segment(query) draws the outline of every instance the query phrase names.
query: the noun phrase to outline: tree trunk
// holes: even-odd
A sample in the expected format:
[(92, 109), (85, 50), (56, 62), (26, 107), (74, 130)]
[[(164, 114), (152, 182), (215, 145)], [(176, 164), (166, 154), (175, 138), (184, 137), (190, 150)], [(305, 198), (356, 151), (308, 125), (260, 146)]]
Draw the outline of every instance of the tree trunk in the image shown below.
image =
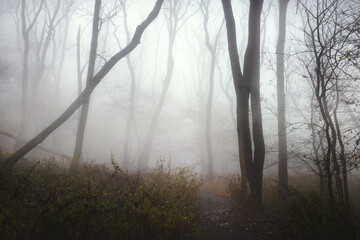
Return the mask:
[(143, 147), (140, 158), (142, 167), (148, 167), (149, 163), (152, 146), (154, 135), (155, 137), (155, 132), (157, 125), (158, 120), (165, 101), (165, 98), (171, 82), (174, 65), (173, 53), (173, 49), (175, 38), (176, 37), (170, 35), (167, 65), (167, 72), (165, 77), (164, 84), (160, 97), (157, 107), (149, 125), (149, 129), (145, 138)]
[(251, 190), (251, 195), (253, 195), (253, 199), (249, 199), (251, 204), (254, 204), (254, 208), (260, 208), (262, 204), (262, 191), (263, 169), (265, 154), (265, 147), (263, 134), (261, 106), (260, 87), (260, 22), (263, 0), (256, 0), (258, 1), (250, 0), (248, 44), (245, 55), (244, 66), (244, 80), (251, 82), (251, 99), (252, 121), (253, 142), (254, 146), (253, 169), (254, 174), (253, 177), (254, 186)]
[[(83, 142), (88, 113), (89, 109), (90, 99), (90, 95), (84, 99), (82, 108), (76, 138), (76, 142), (74, 151), (73, 158), (70, 168), (70, 175), (76, 175), (77, 173), (81, 155), (82, 153)], [(98, 43), (99, 28), (100, 14), (101, 4), (101, 0), (96, 0), (95, 4), (93, 20), (92, 35), (91, 45), (90, 52), (88, 68), (86, 86), (90, 85), (94, 75), (95, 67), (96, 56)]]
[[(237, 97), (237, 123), (238, 141), (240, 162), (242, 185), (242, 190), (245, 204), (250, 208), (255, 209), (260, 209), (262, 205), (262, 185), (263, 169), (265, 150), (262, 127), (262, 122), (259, 85), (260, 75), (259, 63), (260, 61), (260, 55), (259, 51), (260, 45), (260, 18), (263, 0), (250, 1), (248, 36), (248, 43), (244, 60), (244, 75), (242, 75), (237, 48), (235, 23), (230, 0), (222, 0), (227, 29), (228, 47), (235, 89)], [(249, 100), (251, 92), (251, 100), (254, 149), (254, 156), (253, 156), (249, 117)]]
[[(30, 43), (29, 36), (31, 30), (35, 24), (43, 6), (44, 0), (42, 0), (37, 11), (34, 16), (28, 27), (26, 21), (27, 18), (26, 13), (26, 0), (21, 0), (21, 21), (22, 31), (21, 31), (24, 44), (22, 76), (22, 89), (21, 100), (20, 125), (17, 136), (20, 139), (24, 138), (24, 134), (25, 134), (28, 117), (28, 100), (29, 93), (28, 95), (29, 73), (29, 47)], [(15, 141), (14, 151), (18, 150), (22, 144), (21, 142)]]
[[(29, 43), (28, 34), (24, 34), (24, 30), (23, 29), (24, 49), (23, 58), (22, 79), (22, 84), (21, 105), (21, 109), (20, 126), (17, 134), (18, 138), (23, 138), (25, 131), (26, 127), (27, 111), (28, 91), (28, 71), (29, 51)], [(15, 151), (20, 148), (21, 144), (20, 142), (16, 141), (14, 149)], [(24, 26), (25, 22), (23, 22)]]
[(337, 141), (336, 136), (336, 132), (333, 121), (330, 114), (327, 100), (326, 99), (326, 84), (323, 78), (322, 85), (323, 93), (321, 97), (323, 104), (324, 112), (324, 116), (327, 120), (329, 136), (328, 139), (328, 145), (329, 151), (331, 154), (331, 158), (333, 167), (335, 171), (334, 172), (334, 176), (337, 193), (338, 200), (342, 203), (344, 202), (342, 185), (340, 169), (337, 160), (337, 156), (336, 145)]
[[(79, 97), (82, 92), (83, 87), (82, 78), (83, 70), (81, 67), (81, 55), (80, 51), (81, 43), (81, 27), (79, 26), (77, 34), (77, 58), (76, 56), (77, 62), (77, 75), (78, 95)], [(80, 122), (82, 110), (82, 108), (81, 106), (77, 112), (78, 126), (80, 126)], [(81, 162), (83, 158), (81, 153), (80, 156), (79, 162)]]
[(211, 66), (209, 79), (210, 81), (208, 97), (206, 108), (206, 117), (205, 132), (206, 146), (208, 162), (208, 179), (212, 180), (214, 177), (214, 166), (213, 168), (214, 163), (213, 156), (211, 140), (211, 120), (212, 106), (214, 87), (214, 74), (216, 55), (215, 57), (215, 52), (211, 52)]
[(321, 144), (322, 138), (319, 132), (319, 145), (316, 145), (316, 135), (317, 135), (315, 130), (314, 115), (313, 97), (312, 96), (310, 107), (310, 124), (312, 140), (312, 146), (315, 156), (315, 162), (317, 166), (318, 170), (319, 182), (319, 192), (322, 196), (324, 193), (325, 189), (324, 172), (322, 166), (322, 162), (320, 159), (319, 148)]
[[(65, 20), (65, 24), (64, 35), (62, 40), (61, 51), (60, 49), (61, 53), (59, 64), (59, 66), (57, 70), (57, 76), (54, 64), (56, 60), (56, 51), (54, 46), (53, 61), (53, 70), (55, 82), (55, 109), (57, 113), (60, 108), (61, 94), (61, 83), (63, 71), (63, 69), (67, 48), (67, 41), (69, 30), (70, 18), (71, 20), (70, 12), (70, 8), (69, 6), (67, 13), (66, 11)], [(53, 134), (53, 136), (52, 140), (54, 149), (58, 149), (58, 151), (61, 151), (62, 141), (62, 136), (60, 131), (57, 131), (59, 132)], [(53, 37), (53, 43), (55, 46), (55, 40)], [(61, 37), (59, 37), (59, 40), (61, 40)], [(81, 94), (81, 89), (80, 92)]]
[(278, 121), (278, 135), (279, 153), (278, 174), (279, 184), (278, 189), (280, 198), (286, 198), (286, 196), (288, 185), (287, 157), (287, 145), (286, 122), (285, 106), (286, 104), (285, 94), (285, 90), (284, 63), (284, 52), (286, 37), (286, 17), (287, 7), (289, 0), (279, 0), (279, 33), (278, 40), (276, 48), (277, 60), (277, 91)]
[(347, 173), (347, 169), (345, 152), (345, 148), (341, 133), (340, 126), (338, 121), (337, 114), (338, 105), (340, 100), (339, 95), (338, 83), (338, 79), (337, 78), (335, 83), (336, 93), (336, 97), (335, 101), (336, 101), (333, 113), (334, 122), (336, 130), (336, 134), (340, 147), (340, 159), (341, 167), (342, 167), (341, 171), (343, 182), (343, 193), (345, 210), (346, 210), (349, 214), (351, 209), (350, 206), (350, 201), (348, 188)]
[(4, 165), (5, 165), (11, 168), (14, 164), (26, 154), (39, 144), (45, 140), (49, 135), (66, 121), (83, 103), (90, 95), (95, 88), (114, 66), (116, 63), (136, 48), (136, 46), (140, 44), (140, 40), (142, 35), (145, 30), (150, 24), (158, 15), (164, 0), (157, 0), (155, 5), (153, 9), (145, 20), (139, 25), (138, 25), (131, 41), (125, 48), (118, 52), (109, 59), (100, 70), (92, 79), (91, 84), (87, 85), (80, 95), (64, 112), (61, 116), (60, 116), (52, 123), (17, 151), (4, 161)]
[[(316, 70), (316, 76), (311, 79), (313, 83), (315, 90), (315, 94), (317, 102), (319, 105), (320, 112), (325, 125), (324, 128), (327, 145), (326, 153), (324, 157), (325, 170), (327, 178), (327, 191), (329, 198), (331, 206), (334, 207), (334, 199), (332, 183), (332, 177), (333, 175), (331, 169), (331, 156), (332, 142), (331, 138), (330, 129), (329, 119), (326, 113), (326, 97), (325, 99), (326, 88), (324, 84), (324, 77), (320, 69), (322, 66), (320, 56), (318, 56), (317, 51), (314, 40), (314, 34), (312, 37), (313, 44), (312, 42), (312, 49), (315, 54)], [(312, 76), (312, 74), (309, 75)]]
[[(71, 161), (72, 160), (71, 156), (62, 153), (55, 150), (54, 150), (44, 147), (40, 145), (39, 144), (36, 148), (43, 151), (57, 156), (61, 158), (63, 158), (69, 161)], [(6, 132), (0, 130), (0, 134), (8, 137), (12, 139), (21, 143), (25, 143), (27, 142), (23, 140), (10, 133)]]
[(77, 61), (77, 74), (78, 92), (78, 96), (80, 96), (83, 87), (82, 86), (82, 76), (81, 61), (80, 48), (81, 32), (81, 28), (79, 25), (77, 36), (77, 55), (76, 59)]
[(173, 50), (176, 36), (178, 19), (176, 17), (174, 11), (178, 11), (170, 6), (170, 11), (168, 27), (169, 37), (168, 49), (167, 66), (167, 70), (162, 91), (160, 97), (157, 107), (149, 125), (149, 129), (145, 137), (144, 142), (143, 148), (140, 155), (141, 167), (148, 167), (149, 164), (151, 151), (157, 125), (158, 120), (164, 104), (165, 102), (165, 98), (171, 82), (174, 66)]
[(129, 114), (127, 119), (126, 126), (124, 142), (123, 149), (123, 163), (122, 168), (127, 169), (129, 165), (129, 143), (131, 139), (131, 130), (135, 115), (135, 99), (136, 83), (135, 72), (133, 67), (131, 63), (131, 59), (129, 55), (126, 58), (128, 67), (130, 72), (131, 85), (130, 96)]
[[(238, 139), (238, 146), (241, 175), (242, 191), (246, 190), (248, 185), (247, 180), (245, 164), (246, 156), (251, 156), (251, 144), (249, 124), (249, 111), (248, 107), (249, 103), (250, 86), (245, 86), (240, 65), (237, 45), (236, 34), (236, 28), (230, 0), (222, 0), (224, 14), (226, 22), (228, 45), (228, 49), (232, 73), (235, 90), (237, 99), (236, 104), (237, 131)], [(243, 142), (244, 131), (246, 131), (246, 136), (248, 137), (247, 142), (250, 142), (250, 150), (245, 155), (245, 150)]]
[[(130, 97), (129, 112), (126, 124), (125, 136), (124, 140), (123, 151), (123, 160), (122, 167), (126, 170), (129, 166), (129, 143), (131, 139), (131, 132), (132, 124), (134, 123), (135, 105), (135, 100), (136, 82), (135, 71), (131, 62), (131, 60), (130, 55), (127, 55), (126, 58), (128, 69), (129, 69), (131, 82)], [(124, 23), (124, 27), (126, 35), (127, 41), (127, 45), (130, 41), (130, 33), (128, 27), (127, 18), (126, 5), (126, 1), (123, 2)]]
[(201, 9), (204, 19), (203, 23), (205, 36), (205, 43), (208, 50), (211, 56), (211, 61), (209, 77), (209, 89), (207, 102), (206, 107), (205, 133), (205, 142), (207, 157), (207, 176), (210, 181), (214, 178), (214, 159), (212, 150), (211, 131), (212, 107), (214, 87), (214, 78), (216, 63), (216, 58), (217, 44), (221, 29), (221, 26), (212, 47), (210, 40), (208, 29), (208, 25), (209, 11), (210, 0), (207, 1), (201, 1)]
[(36, 57), (35, 72), (35, 76), (32, 80), (31, 102), (30, 105), (33, 110), (30, 113), (28, 117), (30, 121), (35, 122), (35, 132), (39, 128), (38, 124), (39, 115), (39, 111), (36, 109), (40, 109), (41, 98), (40, 97), (39, 90), (40, 84), (42, 80), (46, 70), (46, 65), (48, 53), (50, 46), (51, 41), (56, 28), (60, 20), (64, 20), (61, 17), (58, 22), (55, 22), (60, 9), (61, 4), (62, 0), (57, 0), (57, 2), (54, 10), (51, 14), (46, 1), (44, 3), (45, 9), (48, 16), (45, 20), (46, 22), (43, 26), (41, 38), (37, 43), (37, 47), (35, 55)]

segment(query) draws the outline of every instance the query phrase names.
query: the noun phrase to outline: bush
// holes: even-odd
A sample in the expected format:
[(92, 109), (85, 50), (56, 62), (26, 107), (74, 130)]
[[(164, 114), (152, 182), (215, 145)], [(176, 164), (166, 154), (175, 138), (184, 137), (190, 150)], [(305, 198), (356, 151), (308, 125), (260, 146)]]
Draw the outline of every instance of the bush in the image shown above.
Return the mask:
[(328, 199), (314, 192), (299, 192), (294, 189), (289, 189), (287, 202), (280, 201), (276, 182), (264, 178), (263, 191), (263, 211), (255, 212), (249, 210), (245, 208), (242, 202), (241, 180), (238, 176), (233, 178), (229, 181), (228, 190), (231, 200), (231, 204), (232, 214), (234, 222), (243, 228), (250, 229), (250, 225), (258, 227), (251, 227), (254, 232), (267, 233), (268, 239), (317, 240), (328, 240), (335, 239), (360, 240), (360, 218), (357, 209), (353, 203), (352, 215), (347, 214), (343, 206), (337, 201), (333, 209)]
[(100, 165), (92, 165), (84, 167), (76, 178), (65, 173), (63, 169), (50, 168), (45, 165), (18, 168), (9, 173), (5, 172), (0, 172), (0, 229), (0, 239), (197, 239), (201, 231), (198, 222), (198, 193), (201, 182), (189, 169), (182, 168), (172, 171), (160, 163), (155, 170), (146, 176), (125, 173), (113, 162), (115, 171), (110, 171)]
[(359, 218), (356, 222), (356, 217), (347, 215), (343, 207), (338, 201), (332, 209), (330, 202), (325, 198), (314, 192), (304, 193), (295, 192), (291, 195), (287, 204), (280, 211), (280, 213), (277, 219), (279, 234), (285, 239), (314, 239), (318, 240), (325, 239), (359, 239)]

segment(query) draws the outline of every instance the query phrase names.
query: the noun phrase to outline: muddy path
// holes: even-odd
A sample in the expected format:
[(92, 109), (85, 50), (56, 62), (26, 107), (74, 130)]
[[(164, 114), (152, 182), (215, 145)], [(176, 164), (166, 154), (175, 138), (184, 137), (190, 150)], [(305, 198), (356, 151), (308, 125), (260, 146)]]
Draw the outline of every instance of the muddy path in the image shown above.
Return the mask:
[(250, 218), (235, 222), (230, 208), (230, 199), (226, 195), (217, 193), (208, 189), (201, 189), (200, 193), (201, 205), (201, 223), (204, 230), (204, 239), (215, 240), (261, 240), (266, 240), (275, 239), (271, 231), (271, 226), (265, 222), (254, 221), (254, 220)]

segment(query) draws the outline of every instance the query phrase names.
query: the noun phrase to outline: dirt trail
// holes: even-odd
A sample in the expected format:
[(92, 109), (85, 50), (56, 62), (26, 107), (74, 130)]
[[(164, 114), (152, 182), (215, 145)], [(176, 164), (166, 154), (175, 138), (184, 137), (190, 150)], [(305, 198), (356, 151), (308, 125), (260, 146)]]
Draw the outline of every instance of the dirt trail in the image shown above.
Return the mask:
[(202, 189), (200, 193), (201, 205), (201, 220), (203, 227), (205, 231), (205, 239), (214, 240), (269, 240), (273, 238), (269, 234), (268, 230), (264, 229), (260, 226), (254, 226), (254, 223), (250, 220), (245, 220), (240, 223), (234, 224), (232, 218), (230, 208), (230, 201), (227, 196), (219, 194), (213, 191), (205, 189)]

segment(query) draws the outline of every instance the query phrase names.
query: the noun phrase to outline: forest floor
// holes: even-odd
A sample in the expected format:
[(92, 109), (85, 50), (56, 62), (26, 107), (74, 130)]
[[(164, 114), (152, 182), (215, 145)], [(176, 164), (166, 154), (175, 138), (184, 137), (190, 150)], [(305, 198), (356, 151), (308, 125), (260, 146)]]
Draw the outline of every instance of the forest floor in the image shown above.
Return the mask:
[(265, 240), (276, 239), (274, 233), (272, 232), (273, 228), (271, 223), (266, 218), (260, 217), (256, 217), (252, 218), (248, 217), (235, 220), (230, 207), (231, 201), (227, 195), (227, 194), (217, 192), (216, 190), (210, 189), (203, 187), (200, 192), (201, 210), (201, 223), (205, 232), (204, 235), (205, 239), (218, 240)]

